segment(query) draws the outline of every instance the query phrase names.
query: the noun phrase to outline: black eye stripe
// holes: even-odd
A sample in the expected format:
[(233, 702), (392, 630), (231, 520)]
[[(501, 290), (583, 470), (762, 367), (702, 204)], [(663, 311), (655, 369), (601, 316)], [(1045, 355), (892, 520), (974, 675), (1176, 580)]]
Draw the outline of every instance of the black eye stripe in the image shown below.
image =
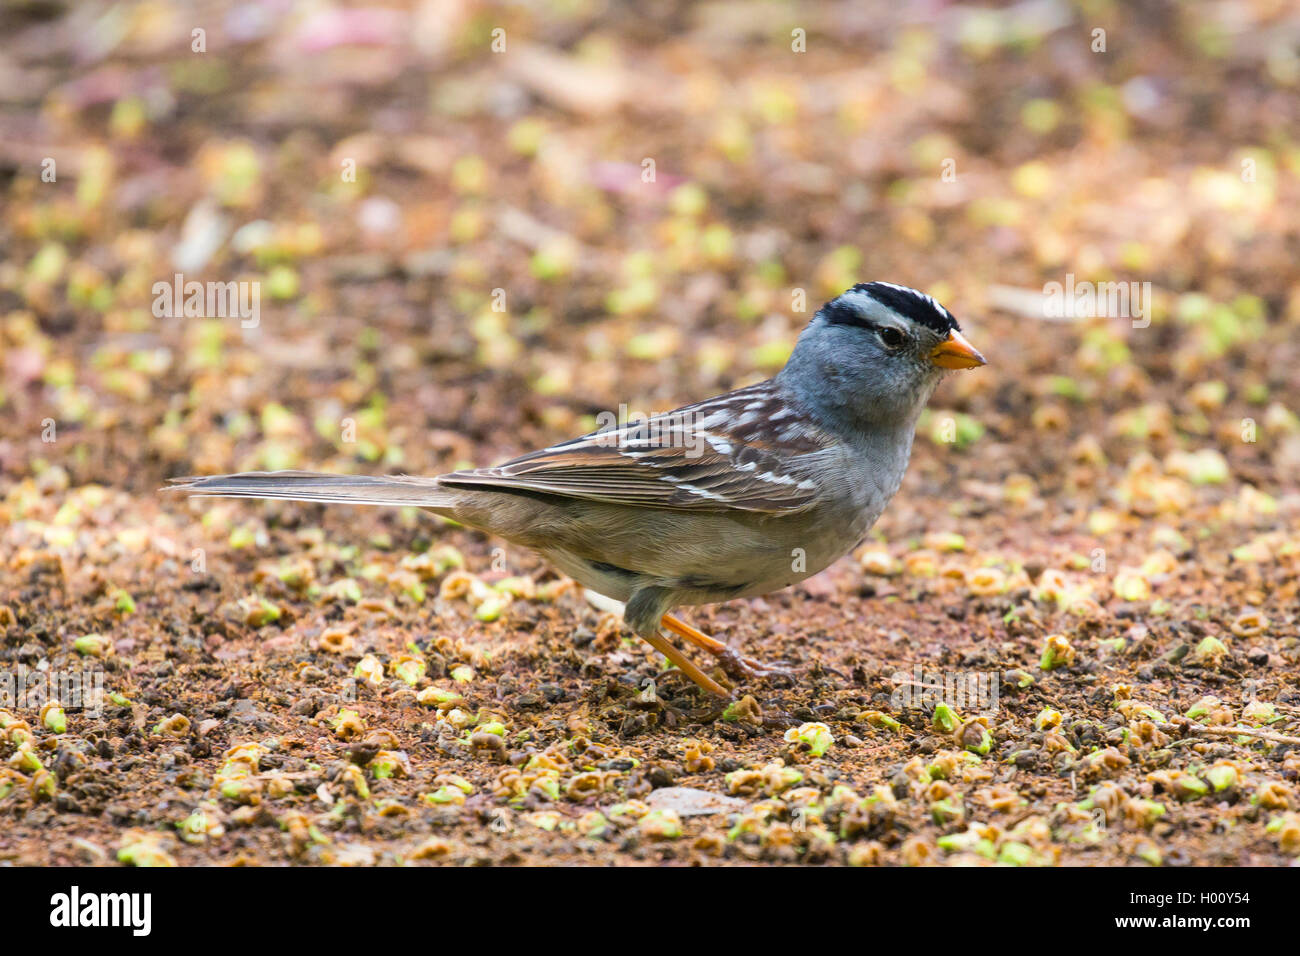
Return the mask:
[(888, 347), (896, 347), (902, 344), (906, 337), (901, 331), (890, 326), (882, 326), (868, 320), (855, 309), (837, 300), (833, 300), (821, 310), (828, 324), (843, 325), (874, 331)]

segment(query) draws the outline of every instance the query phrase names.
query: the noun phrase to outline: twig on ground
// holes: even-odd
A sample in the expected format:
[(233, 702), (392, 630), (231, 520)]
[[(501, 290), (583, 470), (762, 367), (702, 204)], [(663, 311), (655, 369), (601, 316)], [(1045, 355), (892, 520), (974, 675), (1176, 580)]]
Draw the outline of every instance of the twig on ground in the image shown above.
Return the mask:
[(1226, 727), (1208, 727), (1203, 725), (1195, 724), (1188, 728), (1191, 732), (1205, 735), (1218, 736), (1247, 736), (1267, 740), (1273, 742), (1300, 745), (1300, 737), (1286, 735), (1262, 729)]

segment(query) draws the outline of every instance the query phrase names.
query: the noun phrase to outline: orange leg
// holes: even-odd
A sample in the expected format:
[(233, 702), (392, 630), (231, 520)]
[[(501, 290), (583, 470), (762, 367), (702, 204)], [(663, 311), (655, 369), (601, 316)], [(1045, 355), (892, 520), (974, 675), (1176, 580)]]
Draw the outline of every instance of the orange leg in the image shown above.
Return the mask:
[(764, 664), (751, 658), (741, 655), (724, 643), (694, 628), (672, 615), (663, 615), (662, 622), (664, 627), (717, 658), (725, 670), (733, 671), (747, 678), (755, 678), (768, 675), (791, 676), (789, 671), (782, 668)]
[(732, 695), (707, 675), (678, 649), (664, 636), (657, 634), (652, 637), (644, 637), (646, 641), (677, 667), (701, 688), (721, 698), (730, 699)]
[(695, 645), (716, 656), (724, 653), (729, 650), (728, 646), (722, 642), (696, 629), (670, 614), (663, 615), (662, 622), (664, 627)]

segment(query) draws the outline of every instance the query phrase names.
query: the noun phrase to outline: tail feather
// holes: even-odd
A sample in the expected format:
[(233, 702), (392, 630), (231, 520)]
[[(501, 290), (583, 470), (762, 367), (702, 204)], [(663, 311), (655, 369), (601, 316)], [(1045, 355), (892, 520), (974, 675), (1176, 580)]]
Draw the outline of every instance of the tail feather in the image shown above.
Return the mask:
[(274, 471), (171, 479), (172, 483), (162, 490), (180, 492), (197, 497), (218, 497), (287, 500), (365, 505), (406, 506), (440, 509), (451, 508), (454, 502), (453, 493), (439, 484), (436, 478), (405, 476), (347, 476), (295, 471)]

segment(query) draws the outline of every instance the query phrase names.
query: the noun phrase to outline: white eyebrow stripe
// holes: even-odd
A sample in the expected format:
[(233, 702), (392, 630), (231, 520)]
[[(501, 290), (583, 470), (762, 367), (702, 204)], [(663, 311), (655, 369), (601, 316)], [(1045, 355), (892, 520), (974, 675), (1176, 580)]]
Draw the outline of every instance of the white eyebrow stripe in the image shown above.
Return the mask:
[(879, 306), (883, 304), (866, 292), (858, 290), (849, 290), (838, 297), (840, 301), (854, 302), (859, 303), (870, 303)]

